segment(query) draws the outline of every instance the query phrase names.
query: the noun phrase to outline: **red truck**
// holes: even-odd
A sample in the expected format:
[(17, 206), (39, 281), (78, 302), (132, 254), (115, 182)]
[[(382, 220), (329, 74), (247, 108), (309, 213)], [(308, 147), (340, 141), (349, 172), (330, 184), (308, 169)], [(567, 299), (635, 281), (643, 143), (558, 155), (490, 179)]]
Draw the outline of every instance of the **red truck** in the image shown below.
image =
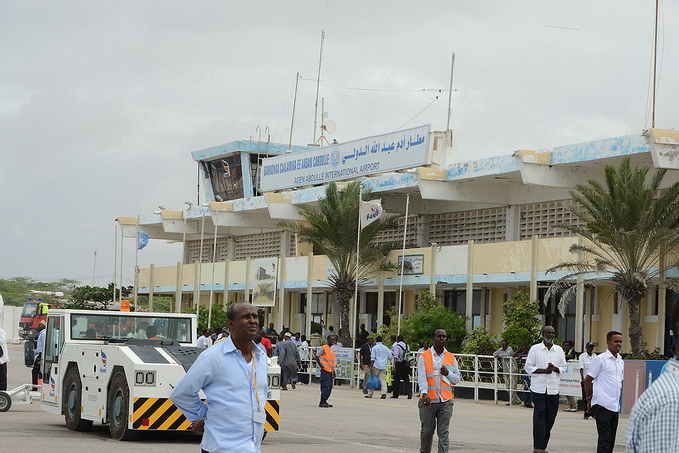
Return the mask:
[[(60, 307), (64, 294), (61, 292), (35, 291), (30, 291), (31, 295), (25, 303), (22, 312), (19, 323), (19, 335), (21, 339), (28, 340), (36, 340), (38, 335), (38, 324), (42, 321), (47, 319), (47, 313), (49, 309)], [(51, 296), (55, 299), (56, 303), (46, 303), (39, 297), (34, 300), (34, 295), (46, 295)]]

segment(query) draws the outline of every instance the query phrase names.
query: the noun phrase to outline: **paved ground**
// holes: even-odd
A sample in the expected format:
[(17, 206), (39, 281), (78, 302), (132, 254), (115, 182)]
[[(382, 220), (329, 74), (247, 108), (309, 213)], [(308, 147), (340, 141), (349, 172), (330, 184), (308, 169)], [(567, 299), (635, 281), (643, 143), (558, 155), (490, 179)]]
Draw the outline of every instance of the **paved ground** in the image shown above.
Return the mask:
[[(286, 451), (301, 453), (315, 453), (320, 451), (419, 452), (419, 423), (416, 399), (365, 399), (362, 393), (345, 386), (336, 386), (330, 401), (335, 407), (327, 409), (318, 408), (319, 390), (317, 383), (282, 393), (281, 410), (281, 431), (269, 434), (263, 444), (262, 453)], [(71, 432), (66, 428), (63, 418), (43, 412), (37, 404), (27, 405), (14, 405), (7, 413), (0, 413), (0, 436), (2, 440), (2, 451), (41, 451), (48, 445), (50, 453), (73, 452), (199, 452), (200, 437), (184, 434), (148, 433), (137, 442), (119, 442), (111, 439), (107, 427), (95, 424), (92, 431), (85, 433)], [(532, 452), (532, 410), (522, 407), (508, 407), (490, 402), (477, 403), (461, 399), (456, 401), (451, 427), (451, 452)], [(595, 422), (582, 420), (582, 413), (569, 413), (562, 410), (558, 415), (549, 446), (550, 453), (592, 452), (596, 450), (596, 433)], [(23, 366), (20, 345), (12, 345), (10, 349), (9, 388), (30, 381), (30, 369)], [(624, 436), (628, 418), (621, 417), (615, 452), (624, 452)]]

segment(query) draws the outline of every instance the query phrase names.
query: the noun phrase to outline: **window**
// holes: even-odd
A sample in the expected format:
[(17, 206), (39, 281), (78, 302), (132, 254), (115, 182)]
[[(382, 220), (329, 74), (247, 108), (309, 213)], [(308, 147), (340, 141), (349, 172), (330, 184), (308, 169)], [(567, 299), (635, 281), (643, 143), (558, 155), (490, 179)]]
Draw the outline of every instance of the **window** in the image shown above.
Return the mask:
[(552, 295), (545, 306), (543, 302), (548, 289), (543, 287), (538, 289), (538, 296), (540, 312), (545, 318), (545, 325), (549, 325), (553, 326), (556, 332), (556, 337), (565, 340), (573, 340), (575, 336), (575, 315), (576, 307), (575, 298), (568, 303), (565, 317), (562, 317), (558, 309), (558, 305), (561, 299), (561, 295)]
[(63, 321), (63, 317), (50, 317), (48, 324), (47, 332), (46, 332), (44, 349), (45, 361), (50, 362), (56, 362), (60, 351), (64, 341), (64, 336), (60, 334)]
[[(444, 290), (444, 305), (452, 311), (462, 316), (466, 316), (466, 290)], [(472, 311), (472, 327), (475, 328), (481, 324), (481, 302), (482, 290), (473, 290)]]
[(155, 317), (142, 315), (132, 316), (104, 315), (96, 314), (71, 314), (71, 334), (73, 339), (80, 340), (103, 339), (125, 341), (129, 339), (169, 339), (181, 342), (191, 342), (191, 318), (165, 317)]

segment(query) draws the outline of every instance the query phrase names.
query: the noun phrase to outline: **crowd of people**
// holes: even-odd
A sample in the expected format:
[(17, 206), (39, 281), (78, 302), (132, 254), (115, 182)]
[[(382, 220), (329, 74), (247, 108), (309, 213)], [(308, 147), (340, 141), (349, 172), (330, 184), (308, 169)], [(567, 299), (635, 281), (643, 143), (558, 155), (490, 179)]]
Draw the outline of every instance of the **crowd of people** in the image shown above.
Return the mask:
[[(256, 309), (250, 303), (240, 302), (230, 306), (227, 312), (227, 326), (217, 332), (206, 330), (197, 342), (197, 346), (206, 349), (172, 391), (171, 399), (190, 421), (194, 432), (204, 432), (201, 451), (259, 451), (266, 419), (267, 377), (267, 357), (276, 357), (281, 369), (281, 390), (295, 389), (299, 371), (310, 358), (310, 346), (305, 337), (284, 327), (279, 334), (271, 323), (268, 329), (261, 329)], [(576, 353), (570, 340), (561, 346), (555, 343), (556, 331), (552, 326), (544, 326), (541, 333), (542, 341), (530, 347), (522, 343), (516, 352), (504, 339), (493, 355), (500, 363), (511, 404), (522, 404), (533, 409), (533, 453), (545, 453), (559, 409), (561, 377), (566, 370), (567, 360), (578, 360), (585, 419), (594, 418), (598, 434), (597, 452), (612, 452), (616, 440), (625, 363), (621, 356), (624, 335), (617, 331), (607, 332), (605, 352), (594, 354), (595, 343), (587, 342), (583, 353)], [(461, 376), (455, 355), (446, 349), (447, 331), (441, 327), (434, 329), (431, 336), (414, 355), (402, 336), (391, 336), (388, 348), (380, 335), (369, 335), (362, 324), (357, 340), (361, 343), (358, 356), (363, 374), (362, 392), (370, 399), (378, 389), (382, 400), (388, 397), (387, 375), (390, 362), (392, 367), (392, 398), (414, 396), (410, 378), (412, 367), (417, 369), (418, 408), (420, 423), (420, 452), (431, 452), (434, 433), (438, 435), (438, 453), (449, 452), (449, 426), (453, 414), (454, 386), (460, 382)], [(626, 436), (627, 452), (679, 451), (679, 436), (674, 435), (679, 419), (675, 403), (679, 403), (679, 361), (672, 345), (674, 358), (669, 360), (658, 378), (640, 397), (631, 411)], [(324, 344), (317, 349), (314, 358), (320, 370), (320, 408), (331, 408), (330, 399), (337, 374), (337, 335), (329, 333)], [(4, 334), (0, 329), (0, 390), (6, 390), (7, 347)], [(39, 365), (44, 350), (46, 325), (42, 322), (33, 361)], [(578, 411), (577, 398), (567, 398), (569, 412)], [(252, 413), (251, 417), (220, 417), (224, 413)], [(40, 379), (40, 366), (33, 366), (34, 384)], [(516, 392), (521, 377), (527, 391)], [(204, 404), (198, 394), (202, 390), (210, 404)]]

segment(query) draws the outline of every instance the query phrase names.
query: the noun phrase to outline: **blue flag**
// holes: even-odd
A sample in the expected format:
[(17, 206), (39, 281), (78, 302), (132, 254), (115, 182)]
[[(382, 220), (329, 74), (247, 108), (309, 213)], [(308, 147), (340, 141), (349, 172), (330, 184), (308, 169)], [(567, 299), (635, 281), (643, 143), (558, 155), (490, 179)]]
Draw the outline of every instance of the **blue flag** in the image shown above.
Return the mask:
[(148, 242), (150, 238), (150, 235), (142, 231), (138, 231), (137, 236), (138, 242), (137, 249), (140, 250), (147, 246)]

